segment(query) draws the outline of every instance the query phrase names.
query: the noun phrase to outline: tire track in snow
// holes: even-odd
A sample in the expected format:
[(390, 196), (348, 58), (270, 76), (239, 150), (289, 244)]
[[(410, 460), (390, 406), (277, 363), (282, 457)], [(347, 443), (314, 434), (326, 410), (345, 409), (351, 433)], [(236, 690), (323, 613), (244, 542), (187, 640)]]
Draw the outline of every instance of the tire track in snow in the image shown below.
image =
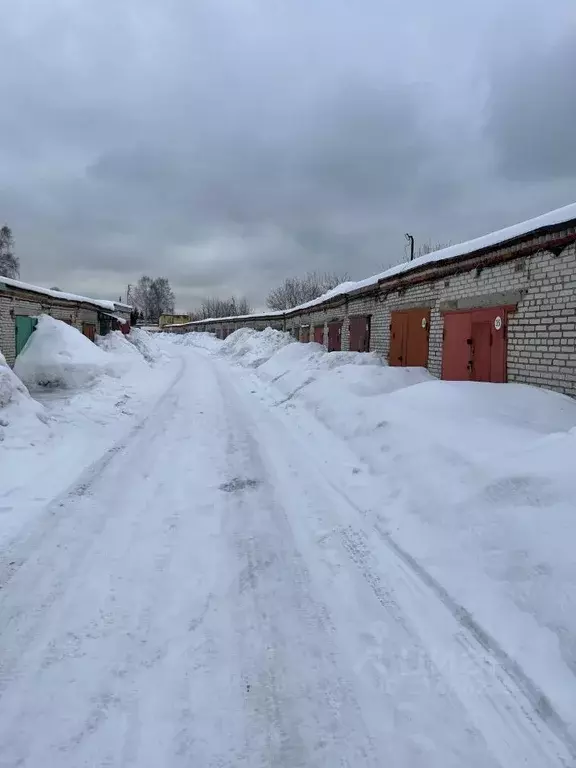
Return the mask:
[[(269, 410), (267, 418), (285, 429), (281, 440), (276, 429), (274, 461), (287, 463), (296, 455), (308, 474), (314, 466), (314, 483), (324, 486), (328, 497), (332, 497), (336, 520), (330, 536), (337, 539), (385, 609), (394, 613), (399, 621), (408, 615), (413, 633), (420, 636), (433, 655), (435, 649), (445, 648), (453, 667), (447, 678), (465, 704), (503, 766), (535, 766), (574, 766), (576, 758), (576, 745), (566, 724), (543, 693), (524, 671), (448, 592), (413, 558), (400, 547), (389, 534), (378, 527), (376, 542), (365, 520), (365, 513), (333, 479), (333, 472), (328, 476), (325, 464), (316, 459), (321, 450), (311, 442), (309, 435), (303, 440), (285, 418), (279, 418)], [(439, 658), (438, 668), (446, 667), (447, 661)], [(476, 675), (477, 688), (469, 680)], [(244, 385), (235, 378), (236, 388)], [(429, 622), (421, 620), (428, 614)]]
[[(259, 548), (250, 538), (242, 572), (247, 594), (256, 596), (258, 624), (271, 634), (266, 647), (279, 648), (301, 623), (293, 618), (293, 629), (285, 629), (286, 618), (291, 616), (289, 586), (303, 581), (296, 569), (304, 568), (307, 600), (312, 600), (310, 620), (326, 636), (320, 646), (305, 640), (307, 632), (300, 629), (294, 640), (295, 649), (280, 678), (286, 691), (286, 680), (301, 675), (300, 670), (316, 663), (309, 655), (316, 645), (319, 659), (333, 656), (335, 667), (330, 677), (344, 680), (344, 691), (350, 691), (367, 740), (375, 745), (377, 756), (374, 763), (361, 756), (349, 756), (347, 765), (409, 765), (414, 768), (461, 767), (463, 759), (471, 767), (486, 768), (495, 766), (480, 736), (463, 717), (459, 703), (430, 667), (416, 676), (406, 669), (405, 644), (414, 645), (414, 637), (396, 613), (385, 616), (374, 605), (372, 592), (359, 576), (349, 582), (356, 572), (344, 550), (332, 568), (323, 555), (323, 546), (315, 531), (310, 540), (305, 517), (316, 515), (316, 506), (331, 508), (333, 500), (301, 455), (286, 448), (293, 440), (276, 420), (270, 424), (269, 415), (251, 399), (247, 402), (243, 385), (230, 378), (229, 369), (223, 367), (221, 377), (225, 403), (230, 404), (234, 415), (242, 414), (240, 429), (256, 447), (257, 459), (243, 466), (232, 462), (231, 471), (237, 477), (265, 477), (267, 481), (246, 495), (246, 502), (260, 525), (262, 515), (281, 531), (278, 545)], [(319, 682), (309, 693), (296, 692), (284, 699), (284, 710), (293, 699), (316, 707), (332, 702), (336, 703), (337, 738), (341, 739), (342, 729), (349, 735), (363, 732), (338, 715), (342, 698), (329, 692), (334, 683)], [(366, 656), (377, 641), (373, 635), (374, 629), (386, 625), (385, 669), (375, 667)], [(307, 762), (287, 762), (286, 766), (334, 765), (334, 756), (325, 764), (309, 753)], [(271, 583), (277, 570), (278, 585), (269, 587), (270, 597), (262, 603), (262, 582)], [(277, 565), (270, 567), (267, 552), (287, 552)], [(245, 519), (236, 508), (233, 518), (244, 527)], [(251, 612), (243, 601), (238, 608), (244, 617)], [(250, 631), (244, 627), (241, 634), (250, 646)], [(285, 710), (282, 717), (294, 728), (290, 717)], [(305, 722), (316, 721), (314, 709)], [(252, 659), (249, 646), (241, 655)], [(357, 603), (356, 587), (362, 594), (361, 603)], [(272, 760), (262, 765), (285, 765)], [(267, 729), (265, 719), (259, 731)]]
[[(228, 406), (228, 470), (233, 478), (221, 486), (226, 496), (227, 513), (227, 532), (238, 563), (238, 572), (233, 584), (233, 595), (243, 671), (242, 678), (246, 689), (245, 704), (249, 713), (246, 752), (239, 758), (251, 766), (287, 768), (331, 767), (337, 764), (345, 768), (381, 766), (351, 687), (342, 676), (333, 646), (334, 629), (326, 606), (316, 602), (311, 592), (310, 576), (294, 541), (286, 513), (268, 476), (260, 445), (254, 439), (252, 419), (246, 417), (233, 389), (219, 376), (222, 399)], [(348, 725), (349, 733), (343, 732), (342, 721)]]

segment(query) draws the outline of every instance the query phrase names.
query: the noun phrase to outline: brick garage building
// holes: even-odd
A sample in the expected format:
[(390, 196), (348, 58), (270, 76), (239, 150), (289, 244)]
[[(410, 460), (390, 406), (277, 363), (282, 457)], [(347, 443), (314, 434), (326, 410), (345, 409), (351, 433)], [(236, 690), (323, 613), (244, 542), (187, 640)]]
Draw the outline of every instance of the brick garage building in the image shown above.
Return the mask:
[(284, 313), (190, 323), (179, 330), (215, 331), (224, 324), (229, 332), (240, 327), (281, 327), (303, 341), (322, 341), (329, 349), (368, 349), (380, 355), (391, 365), (425, 365), (435, 377), (501, 382), (509, 381), (545, 386), (576, 397), (576, 203), (515, 226), (393, 267), (385, 272), (355, 285), (348, 285), (328, 299), (322, 298)]
[(96, 334), (122, 323), (129, 315), (130, 308), (125, 305), (101, 300), (97, 300), (42, 288), (6, 278), (0, 276), (0, 350), (9, 364), (13, 365), (16, 357), (33, 331), (36, 317), (42, 314), (48, 314), (75, 327), (93, 341)]

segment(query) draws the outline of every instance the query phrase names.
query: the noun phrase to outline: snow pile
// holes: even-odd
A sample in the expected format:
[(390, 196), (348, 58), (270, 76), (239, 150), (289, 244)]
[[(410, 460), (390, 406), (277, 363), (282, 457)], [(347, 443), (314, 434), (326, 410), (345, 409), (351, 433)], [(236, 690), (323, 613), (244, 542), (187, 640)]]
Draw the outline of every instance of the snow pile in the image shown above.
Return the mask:
[(224, 355), (242, 366), (256, 368), (266, 362), (279, 350), (294, 343), (293, 337), (289, 334), (270, 328), (258, 332), (248, 328), (243, 328), (234, 332), (221, 343), (219, 349), (219, 354)]
[(349, 411), (347, 401), (355, 395), (361, 397), (383, 395), (433, 378), (424, 368), (409, 368), (389, 367), (375, 354), (352, 352), (327, 352), (323, 346), (315, 343), (291, 345), (279, 350), (259, 368), (259, 373), (264, 379), (272, 382), (290, 399), (297, 393), (314, 409), (324, 408), (333, 413), (339, 410)]
[(132, 343), (142, 355), (146, 361), (152, 364), (166, 359), (166, 353), (163, 348), (160, 340), (150, 333), (138, 328), (132, 328), (128, 336), (128, 342)]
[(103, 375), (117, 375), (113, 357), (100, 349), (75, 328), (47, 315), (41, 315), (35, 330), (15, 362), (14, 373), (32, 390), (43, 388), (55, 388), (76, 389), (91, 383)]
[(112, 356), (114, 368), (119, 375), (126, 373), (133, 368), (138, 366), (149, 367), (150, 363), (145, 357), (137, 346), (129, 340), (129, 338), (120, 331), (113, 331), (104, 336), (97, 336), (96, 343), (100, 349)]
[(125, 357), (130, 358), (135, 362), (142, 362), (144, 358), (142, 354), (135, 345), (129, 341), (125, 334), (120, 331), (113, 331), (104, 336), (98, 336), (96, 340), (97, 346), (106, 352), (119, 357)]
[(7, 442), (12, 448), (17, 441), (17, 447), (22, 447), (29, 443), (37, 437), (40, 430), (44, 432), (47, 419), (44, 409), (39, 403), (32, 399), (26, 387), (9, 367), (3, 355), (0, 352), (0, 442), (5, 449)]
[[(523, 385), (437, 381), (424, 370), (379, 366), (350, 357), (346, 366), (346, 352), (333, 358), (315, 345), (293, 345), (277, 352), (257, 372), (278, 391), (273, 404), (290, 412), (290, 424), (301, 424), (307, 435), (311, 430), (307, 409), (357, 458), (352, 496), (380, 536), (389, 536), (412, 556), (504, 647), (557, 702), (564, 701), (567, 682), (576, 666), (576, 562), (572, 548), (576, 535), (576, 472), (576, 401), (559, 394)], [(364, 477), (377, 478), (381, 492), (376, 502)], [(318, 426), (318, 433), (330, 448), (329, 435)]]

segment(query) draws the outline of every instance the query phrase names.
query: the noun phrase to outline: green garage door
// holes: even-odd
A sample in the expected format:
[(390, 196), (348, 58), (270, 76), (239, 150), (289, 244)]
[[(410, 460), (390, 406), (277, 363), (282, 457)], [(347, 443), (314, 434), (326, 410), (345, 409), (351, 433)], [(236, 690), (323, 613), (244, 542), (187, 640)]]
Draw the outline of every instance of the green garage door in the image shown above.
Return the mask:
[(16, 356), (19, 355), (35, 328), (37, 323), (37, 318), (26, 316), (15, 316), (15, 332), (16, 352)]

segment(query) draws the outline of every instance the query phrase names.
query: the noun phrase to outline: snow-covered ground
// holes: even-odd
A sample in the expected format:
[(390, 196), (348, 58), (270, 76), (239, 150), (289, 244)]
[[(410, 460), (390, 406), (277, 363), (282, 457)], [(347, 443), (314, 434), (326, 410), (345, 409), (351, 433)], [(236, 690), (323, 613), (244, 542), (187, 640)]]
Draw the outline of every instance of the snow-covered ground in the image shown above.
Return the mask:
[[(154, 336), (152, 356), (164, 351), (161, 365), (126, 367), (126, 339), (107, 336), (102, 349), (124, 363), (115, 379), (104, 373), (89, 391), (44, 400), (49, 421), (66, 412), (76, 431), (67, 468), (68, 484), (16, 538), (2, 548), (0, 559), (0, 766), (218, 766), (458, 768), (548, 768), (574, 765), (576, 754), (575, 618), (576, 568), (571, 557), (576, 489), (570, 468), (576, 437), (576, 402), (527, 387), (436, 382), (423, 369), (390, 369), (373, 355), (325, 352), (321, 346), (296, 344), (283, 334), (241, 331), (221, 342), (208, 335)], [(81, 435), (96, 433), (92, 415), (80, 421), (91, 397), (105, 414), (103, 431), (118, 429), (104, 394), (111, 381), (126, 392), (133, 385), (149, 416), (128, 419), (114, 448), (79, 475)], [(2, 497), (33, 500), (38, 488), (29, 473), (27, 483), (4, 494), (6, 478), (0, 479)], [(25, 447), (23, 464), (58, 465), (51, 455)], [(1, 458), (19, 453), (8, 444)], [(17, 406), (22, 390), (4, 410)]]

